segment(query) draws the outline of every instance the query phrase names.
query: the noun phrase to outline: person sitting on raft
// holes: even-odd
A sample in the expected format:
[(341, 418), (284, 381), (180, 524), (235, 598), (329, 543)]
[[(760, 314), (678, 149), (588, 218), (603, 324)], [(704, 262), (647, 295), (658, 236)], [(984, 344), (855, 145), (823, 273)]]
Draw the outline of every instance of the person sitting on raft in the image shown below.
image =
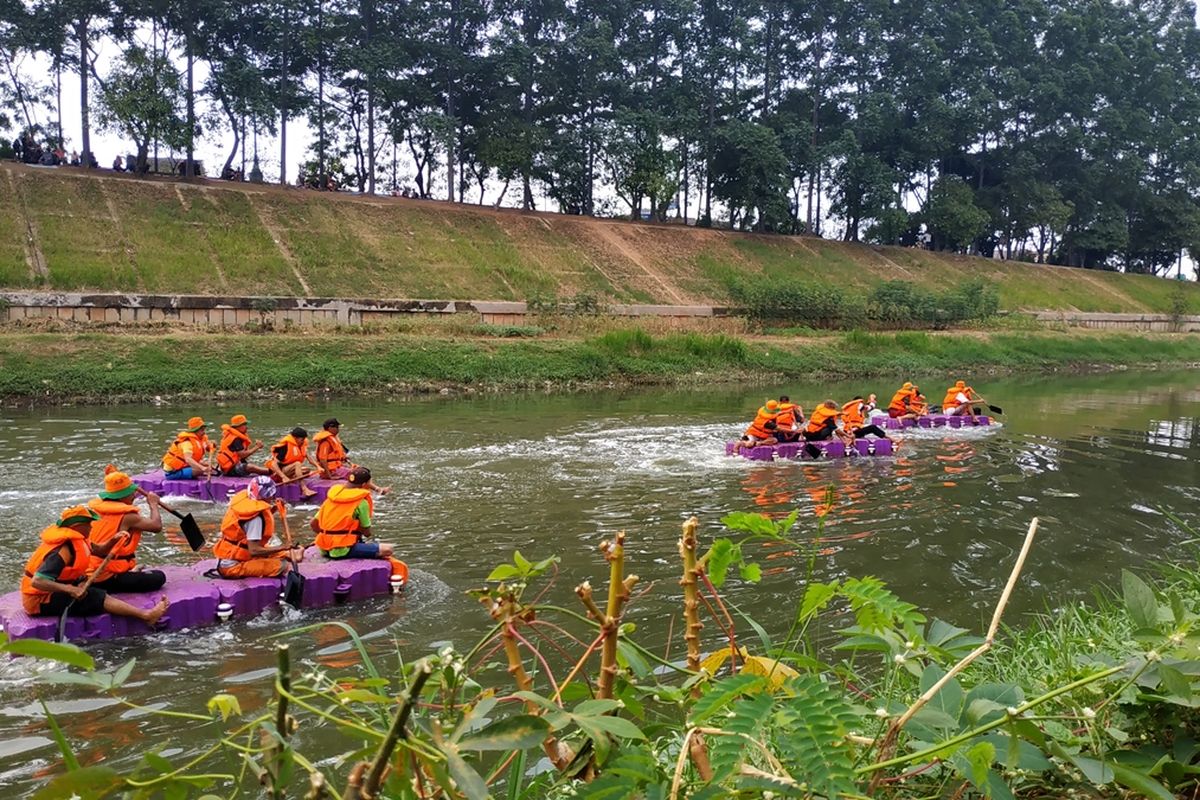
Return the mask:
[[(290, 433), (281, 438), (271, 450), (272, 456), (265, 462), (266, 466), (280, 483), (289, 482), (307, 477), (315, 473), (317, 469), (310, 469), (309, 465), (315, 468), (318, 466), (313, 460), (308, 450), (308, 433), (304, 428), (296, 426)], [(301, 490), (304, 497), (311, 497), (316, 493), (301, 482)]]
[(356, 559), (390, 558), (395, 549), (391, 544), (364, 540), (371, 536), (373, 508), (373, 498), (370, 488), (371, 474), (368, 468), (357, 466), (351, 470), (344, 483), (331, 487), (317, 513), (310, 521), (310, 527), (316, 535), (315, 544), (325, 556), (331, 559), (351, 558)]
[(919, 417), (928, 415), (930, 407), (926, 396), (922, 393), (918, 392), (916, 399), (911, 406), (911, 410)]
[(92, 616), (105, 612), (121, 616), (134, 617), (151, 626), (156, 624), (169, 607), (169, 600), (164, 596), (151, 609), (142, 609), (114, 597), (94, 584), (86, 589), (82, 586), (93, 556), (104, 556), (114, 547), (120, 547), (129, 534), (123, 531), (102, 544), (89, 547), (88, 538), (93, 524), (100, 519), (100, 515), (85, 506), (75, 506), (64, 510), (56, 524), (42, 531), (40, 544), (26, 564), (20, 587), (23, 609), (32, 616), (58, 616), (66, 609), (69, 616)]
[(860, 438), (870, 435), (885, 439), (889, 438), (884, 431), (874, 424), (866, 424), (866, 419), (871, 404), (860, 395), (856, 395), (853, 399), (842, 406), (843, 430), (852, 435), (853, 438)]
[(149, 516), (142, 516), (139, 507), (129, 502), (139, 490), (127, 474), (110, 467), (105, 473), (104, 488), (87, 506), (100, 516), (90, 527), (89, 542), (93, 552), (88, 570), (89, 575), (99, 569), (103, 553), (97, 556), (96, 551), (118, 536), (122, 539), (114, 547), (112, 556), (102, 572), (95, 576), (93, 587), (112, 592), (152, 592), (162, 588), (166, 580), (166, 574), (159, 570), (139, 570), (136, 560), (136, 552), (142, 533), (159, 533), (163, 528), (158, 495), (152, 492), (145, 493), (149, 509)]
[(761, 445), (774, 445), (778, 441), (775, 435), (777, 428), (777, 419), (779, 412), (779, 402), (774, 400), (768, 400), (765, 405), (759, 408), (755, 418), (735, 446), (735, 452)]
[(300, 562), (303, 556), (303, 547), (273, 546), (267, 545), (274, 533), (276, 507), (270, 502), (277, 494), (276, 485), (270, 477), (260, 475), (252, 478), (245, 489), (237, 493), (231, 498), (221, 525), (221, 537), (215, 545), (213, 551), (218, 560), (216, 571), (221, 578), (279, 577), (287, 573), (292, 565), (279, 555), (289, 553), (293, 561)]
[(905, 382), (900, 389), (894, 395), (887, 409), (889, 417), (896, 419), (916, 419), (919, 415), (914, 407), (918, 403), (919, 389), (910, 382)]
[(800, 439), (802, 432), (801, 427), (805, 421), (803, 410), (799, 405), (790, 402), (790, 398), (786, 395), (781, 395), (778, 402), (778, 413), (775, 420), (776, 424), (775, 437), (778, 442), (795, 442)]
[(264, 447), (261, 440), (252, 440), (248, 434), (248, 418), (244, 415), (238, 414), (231, 417), (229, 424), (222, 424), (222, 438), (216, 456), (216, 462), (221, 475), (232, 477), (245, 477), (249, 475), (272, 475), (271, 469), (250, 464), (248, 459)]
[(942, 412), (947, 415), (957, 415), (966, 416), (975, 421), (976, 413), (973, 406), (974, 402), (983, 402), (983, 398), (978, 395), (973, 388), (968, 386), (963, 380), (958, 380), (953, 387), (948, 388), (942, 403)]
[(330, 480), (346, 478), (355, 466), (347, 458), (348, 450), (342, 443), (340, 439), (340, 422), (335, 418), (329, 418), (323, 424), (323, 430), (315, 435), (313, 440), (316, 446), (316, 461), (320, 471), (321, 478)]
[(807, 442), (828, 440), (836, 435), (848, 444), (853, 441), (853, 436), (838, 429), (838, 423), (842, 415), (838, 406), (832, 399), (827, 399), (817, 406), (813, 411), (804, 430), (803, 437)]
[(207, 476), (209, 468), (204, 459), (212, 446), (206, 435), (206, 424), (200, 416), (189, 418), (187, 430), (181, 431), (168, 449), (162, 460), (162, 466), (167, 480), (183, 480), (203, 478)]

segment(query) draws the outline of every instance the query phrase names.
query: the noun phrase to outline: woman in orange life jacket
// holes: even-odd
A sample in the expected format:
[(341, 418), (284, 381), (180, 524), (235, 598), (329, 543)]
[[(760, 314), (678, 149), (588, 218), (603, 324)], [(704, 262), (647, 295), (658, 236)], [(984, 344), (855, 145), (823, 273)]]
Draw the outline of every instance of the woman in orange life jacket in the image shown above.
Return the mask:
[(916, 419), (919, 415), (913, 407), (918, 403), (919, 388), (910, 382), (905, 382), (902, 386), (894, 395), (887, 408), (889, 417), (897, 419)]
[(872, 435), (885, 439), (889, 438), (884, 431), (874, 424), (866, 425), (866, 414), (870, 411), (871, 404), (860, 395), (856, 395), (853, 399), (842, 406), (842, 416), (844, 430), (853, 435), (854, 439)]
[(775, 420), (776, 424), (775, 438), (780, 442), (795, 442), (799, 440), (802, 433), (801, 425), (805, 422), (805, 418), (802, 407), (790, 402), (790, 398), (786, 395), (781, 395), (778, 402), (778, 413)]
[(208, 475), (209, 468), (205, 460), (212, 445), (206, 435), (206, 424), (201, 417), (196, 416), (189, 419), (187, 430), (180, 432), (163, 457), (162, 464), (166, 480), (183, 480), (204, 478)]
[(395, 549), (392, 544), (366, 540), (371, 536), (372, 518), (374, 511), (372, 494), (368, 487), (371, 483), (371, 473), (366, 467), (356, 466), (350, 472), (344, 483), (330, 488), (326, 499), (310, 522), (310, 527), (316, 535), (315, 544), (325, 556), (331, 559), (353, 558), (360, 559), (391, 558)]
[(214, 546), (213, 551), (218, 560), (217, 573), (221, 578), (279, 577), (288, 572), (292, 565), (279, 554), (289, 553), (297, 563), (303, 559), (303, 547), (269, 546), (275, 527), (275, 506), (270, 502), (278, 492), (271, 477), (262, 475), (252, 477), (245, 489), (232, 496), (221, 524), (221, 537)]
[[(117, 546), (103, 573), (96, 575), (93, 585), (103, 590), (113, 592), (152, 592), (162, 588), (166, 580), (166, 574), (159, 570), (141, 570), (136, 563), (136, 552), (142, 533), (158, 533), (163, 528), (158, 495), (152, 492), (146, 492), (150, 516), (142, 516), (139, 507), (130, 503), (137, 491), (137, 487), (127, 475), (110, 466), (106, 471), (104, 488), (87, 506), (99, 515), (99, 519), (92, 524), (88, 540), (93, 550), (123, 533), (128, 533)], [(102, 557), (93, 553), (90, 560), (89, 574), (100, 568)]]
[[(318, 467), (308, 450), (308, 433), (303, 427), (294, 427), (290, 433), (281, 438), (271, 450), (271, 457), (264, 463), (279, 482), (286, 482), (290, 479), (300, 479), (315, 474), (318, 469), (310, 469), (309, 464), (314, 468)], [(302, 493), (305, 497), (311, 497), (316, 493), (302, 482), (300, 485)]]
[(751, 448), (761, 445), (773, 445), (777, 443), (775, 435), (777, 424), (776, 420), (779, 413), (779, 403), (774, 400), (768, 400), (764, 406), (760, 407), (754, 419), (741, 438), (735, 445), (735, 453), (745, 448)]
[(94, 584), (86, 589), (82, 586), (93, 555), (104, 557), (112, 548), (121, 546), (130, 534), (121, 532), (94, 548), (87, 543), (93, 525), (101, 516), (85, 506), (75, 506), (64, 511), (57, 522), (42, 531), (40, 544), (26, 564), (20, 588), (23, 609), (32, 616), (58, 616), (66, 609), (69, 616), (93, 616), (103, 612), (137, 618), (153, 627), (168, 609), (169, 601), (165, 596), (150, 609), (138, 608), (109, 594)]
[(248, 420), (245, 415), (237, 414), (232, 417), (229, 423), (222, 425), (222, 438), (216, 456), (216, 463), (222, 475), (230, 477), (245, 477), (251, 475), (272, 475), (272, 470), (249, 463), (249, 458), (263, 448), (262, 440), (252, 440), (248, 434)]

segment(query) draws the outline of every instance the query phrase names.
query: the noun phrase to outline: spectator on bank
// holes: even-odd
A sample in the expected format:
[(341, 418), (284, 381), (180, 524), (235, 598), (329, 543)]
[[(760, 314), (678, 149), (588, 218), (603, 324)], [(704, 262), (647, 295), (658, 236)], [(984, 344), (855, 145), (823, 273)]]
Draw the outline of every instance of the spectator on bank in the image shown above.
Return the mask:
[(124, 163), (119, 154), (114, 159), (112, 169), (117, 172), (124, 172), (125, 168)]
[(14, 155), (14, 159), (18, 161), (23, 161), (24, 153), (24, 147), (22, 137), (15, 137), (12, 142), (12, 147)]

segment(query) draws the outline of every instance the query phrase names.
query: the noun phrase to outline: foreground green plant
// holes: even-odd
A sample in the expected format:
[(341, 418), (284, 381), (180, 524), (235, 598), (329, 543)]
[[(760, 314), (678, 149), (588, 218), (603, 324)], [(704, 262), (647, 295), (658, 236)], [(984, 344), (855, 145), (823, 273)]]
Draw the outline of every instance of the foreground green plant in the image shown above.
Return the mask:
[[(152, 752), (128, 775), (102, 765), (81, 768), (64, 735), (55, 733), (66, 767), (37, 797), (217, 797), (237, 797), (258, 787), (272, 798), (446, 798), (621, 797), (676, 798), (760, 796), (851, 798), (1135, 796), (1164, 800), (1200, 788), (1199, 658), (1200, 572), (1177, 573), (1160, 589), (1124, 571), (1120, 601), (1041, 623), (1024, 639), (1000, 623), (1038, 529), (1034, 520), (984, 637), (924, 615), (873, 577), (816, 581), (813, 574), (822, 521), (809, 541), (795, 538), (797, 513), (779, 521), (740, 512), (723, 518), (727, 533), (703, 547), (697, 519), (685, 522), (680, 539), (684, 662), (665, 660), (631, 640), (623, 616), (636, 597), (637, 577), (629, 574), (623, 532), (601, 545), (609, 572), (605, 603), (599, 602), (589, 581), (575, 588), (583, 613), (541, 601), (556, 572), (556, 558), (533, 561), (516, 552), (475, 594), (496, 625), (466, 653), (447, 647), (387, 675), (373, 662), (354, 630), (339, 622), (361, 657), (356, 674), (294, 673), (286, 645), (279, 647), (274, 706), (247, 716), (230, 694), (213, 696), (206, 714), (158, 708), (146, 712), (181, 716), (209, 734), (210, 746), (179, 766)], [(781, 640), (719, 594), (731, 575), (753, 583), (760, 575), (749, 545), (764, 541), (786, 546), (806, 568), (799, 604)], [(61, 660), (84, 671), (49, 675), (50, 682), (80, 684), (118, 699), (135, 668), (132, 662), (111, 673), (96, 672), (86, 653), (18, 641), (2, 647)], [(334, 730), (349, 743), (338, 758), (310, 759), (297, 744), (316, 725)], [(320, 625), (288, 632), (302, 636)], [(1088, 633), (1111, 631), (1097, 642)]]

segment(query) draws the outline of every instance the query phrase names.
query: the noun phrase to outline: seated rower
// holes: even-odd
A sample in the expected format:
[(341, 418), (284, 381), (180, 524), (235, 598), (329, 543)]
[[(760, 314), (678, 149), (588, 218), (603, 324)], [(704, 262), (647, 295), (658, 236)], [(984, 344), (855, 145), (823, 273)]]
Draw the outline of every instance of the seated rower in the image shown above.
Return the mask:
[(774, 400), (768, 400), (758, 411), (755, 418), (735, 446), (735, 452), (761, 445), (774, 445), (778, 441), (775, 435), (777, 428), (777, 417), (779, 413), (779, 403)]
[(916, 419), (919, 415), (913, 407), (918, 402), (919, 388), (910, 382), (905, 382), (900, 389), (894, 395), (887, 409), (889, 417), (896, 419)]
[(139, 570), (136, 560), (136, 552), (142, 533), (159, 533), (163, 528), (158, 495), (152, 492), (145, 493), (150, 515), (142, 516), (139, 507), (130, 502), (139, 489), (128, 475), (111, 467), (106, 472), (104, 489), (87, 506), (100, 516), (90, 527), (89, 542), (93, 552), (88, 574), (98, 570), (103, 559), (95, 551), (122, 534), (127, 533), (114, 548), (112, 556), (102, 572), (96, 574), (93, 586), (111, 592), (150, 592), (160, 590), (166, 582), (166, 574), (159, 570)]
[(249, 463), (249, 458), (264, 447), (261, 440), (252, 441), (248, 434), (248, 420), (242, 413), (231, 417), (229, 424), (222, 424), (222, 438), (216, 456), (216, 462), (221, 475), (232, 477), (245, 477), (249, 475), (272, 475), (271, 469), (264, 468)]
[(271, 477), (258, 475), (252, 478), (246, 488), (231, 498), (221, 525), (221, 538), (214, 546), (214, 555), (218, 558), (217, 573), (221, 578), (280, 577), (287, 573), (292, 565), (279, 554), (289, 554), (298, 563), (303, 557), (303, 547), (272, 546), (268, 544), (274, 533), (276, 508), (270, 501), (278, 493)]
[(799, 440), (802, 433), (801, 426), (805, 421), (803, 410), (799, 405), (791, 403), (788, 395), (781, 395), (778, 402), (778, 414), (775, 420), (776, 424), (775, 437), (778, 442), (795, 442)]
[(919, 417), (929, 415), (929, 405), (928, 400), (924, 394), (918, 392), (916, 399), (913, 402), (911, 406), (912, 411)]
[(322, 479), (345, 479), (356, 465), (350, 463), (347, 456), (348, 450), (342, 443), (339, 436), (340, 430), (340, 422), (335, 418), (329, 418), (323, 424), (323, 430), (315, 435), (313, 440), (316, 446), (316, 460)]
[(330, 488), (326, 499), (310, 522), (310, 527), (316, 535), (315, 544), (325, 556), (331, 559), (353, 558), (358, 559), (391, 558), (395, 548), (390, 544), (365, 540), (371, 537), (373, 506), (373, 497), (370, 490), (371, 474), (367, 468), (359, 466), (352, 469), (344, 483)]
[(134, 617), (153, 627), (168, 609), (169, 601), (165, 596), (150, 609), (142, 609), (116, 598), (94, 585), (83, 588), (92, 555), (104, 556), (114, 547), (120, 546), (129, 534), (123, 531), (95, 548), (89, 546), (88, 539), (93, 523), (99, 520), (99, 515), (85, 506), (75, 506), (64, 511), (57, 523), (42, 531), (40, 544), (26, 564), (20, 587), (23, 609), (32, 616), (58, 616), (66, 609), (69, 616), (92, 616), (105, 612), (121, 616)]
[(828, 399), (817, 406), (813, 411), (804, 430), (803, 436), (806, 442), (827, 440), (836, 435), (848, 444), (853, 441), (853, 436), (838, 428), (838, 423), (841, 417), (841, 412), (837, 404), (832, 399)]
[(945, 415), (953, 415), (966, 416), (975, 421), (976, 413), (973, 406), (974, 402), (983, 402), (983, 398), (978, 395), (973, 388), (966, 385), (965, 381), (959, 379), (953, 387), (948, 388), (942, 404), (942, 410)]
[[(277, 480), (282, 483), (305, 478), (315, 473), (316, 469), (310, 469), (308, 465), (317, 466), (308, 451), (308, 433), (303, 427), (294, 427), (290, 433), (282, 438), (271, 450), (272, 456), (264, 463)], [(302, 495), (310, 497), (316, 493), (301, 482)]]
[(206, 437), (206, 425), (203, 419), (197, 416), (188, 420), (188, 429), (180, 432), (175, 440), (169, 447), (162, 460), (162, 466), (167, 480), (182, 480), (205, 478), (208, 474), (209, 468), (205, 461), (212, 444)]
[[(870, 411), (873, 400), (869, 401), (864, 399), (861, 395), (856, 395), (853, 399), (842, 406), (843, 429), (855, 438), (859, 438), (871, 435), (885, 439), (889, 438), (884, 431), (874, 424), (866, 424), (867, 415)], [(874, 394), (869, 396), (874, 399)]]

